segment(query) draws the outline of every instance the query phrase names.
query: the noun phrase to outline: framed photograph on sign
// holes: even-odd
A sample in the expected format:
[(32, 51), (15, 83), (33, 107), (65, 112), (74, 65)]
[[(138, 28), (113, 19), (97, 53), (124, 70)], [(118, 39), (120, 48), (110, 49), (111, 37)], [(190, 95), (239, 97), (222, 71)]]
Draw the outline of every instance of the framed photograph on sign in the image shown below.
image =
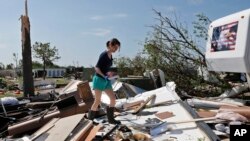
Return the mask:
[(234, 22), (220, 26), (216, 27), (214, 27), (212, 35), (211, 48), (211, 52), (223, 51), (234, 50), (235, 50), (236, 41), (238, 25), (238, 21)]

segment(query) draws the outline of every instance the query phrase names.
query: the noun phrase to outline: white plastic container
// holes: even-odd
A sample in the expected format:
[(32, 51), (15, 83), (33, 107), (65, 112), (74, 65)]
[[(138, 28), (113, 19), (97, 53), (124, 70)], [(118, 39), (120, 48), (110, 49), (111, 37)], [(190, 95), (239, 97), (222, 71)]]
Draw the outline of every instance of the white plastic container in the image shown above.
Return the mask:
[(214, 21), (210, 24), (208, 33), (209, 35), (206, 48), (206, 61), (209, 71), (228, 72), (250, 72), (250, 9), (248, 9), (243, 11), (224, 17)]

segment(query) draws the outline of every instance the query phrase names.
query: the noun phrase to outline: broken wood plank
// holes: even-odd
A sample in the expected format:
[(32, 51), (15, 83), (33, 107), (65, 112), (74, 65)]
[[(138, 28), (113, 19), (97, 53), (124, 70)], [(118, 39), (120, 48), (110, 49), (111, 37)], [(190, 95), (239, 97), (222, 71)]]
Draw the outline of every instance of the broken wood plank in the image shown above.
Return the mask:
[(156, 113), (155, 116), (162, 120), (166, 119), (167, 118), (173, 117), (175, 115), (171, 112), (165, 111), (167, 112)]
[(88, 135), (85, 140), (86, 141), (92, 141), (92, 140), (96, 135), (96, 134), (103, 126), (100, 124), (96, 125), (98, 126), (93, 127)]
[(249, 119), (250, 119), (250, 107), (247, 106), (239, 107), (223, 106), (221, 106), (219, 110), (220, 111), (229, 111), (237, 113)]
[(78, 125), (71, 134), (73, 134), (73, 137), (70, 137), (65, 140), (68, 141), (81, 141), (85, 140), (86, 135), (88, 131), (93, 125), (93, 121), (85, 119), (82, 121), (80, 121), (82, 122), (78, 124)]
[(157, 103), (150, 105), (146, 106), (146, 108), (150, 108), (160, 106), (166, 105), (170, 105), (178, 102), (177, 100), (173, 101), (174, 100), (169, 100), (165, 101)]
[(136, 109), (132, 112), (132, 114), (136, 114), (140, 112), (142, 109), (143, 111), (143, 109), (146, 105), (147, 104), (152, 100), (156, 98), (156, 97), (155, 93), (154, 95), (152, 95), (142, 104)]
[(217, 116), (216, 115), (217, 113), (216, 112), (208, 111), (198, 111), (197, 113), (200, 118), (204, 118)]
[(126, 110), (131, 108), (132, 107), (140, 105), (142, 103), (144, 103), (144, 100), (138, 100), (140, 101), (136, 101), (129, 103), (125, 103), (123, 106), (124, 109)]

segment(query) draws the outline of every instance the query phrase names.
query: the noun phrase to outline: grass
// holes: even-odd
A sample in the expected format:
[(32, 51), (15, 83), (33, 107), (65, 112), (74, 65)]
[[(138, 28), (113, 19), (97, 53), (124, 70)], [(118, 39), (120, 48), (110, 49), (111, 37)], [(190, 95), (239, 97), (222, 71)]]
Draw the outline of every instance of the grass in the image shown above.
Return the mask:
[[(46, 80), (53, 80), (55, 81), (57, 86), (61, 86), (62, 87), (68, 84), (70, 80), (63, 78), (46, 78)], [(5, 91), (5, 92), (4, 94), (0, 94), (0, 98), (7, 97), (23, 97), (23, 93), (21, 91), (21, 94), (15, 94), (14, 91)], [(21, 77), (17, 79), (16, 79), (15, 83), (22, 83), (22, 79)], [(1, 78), (3, 82), (4, 81), (9, 81), (5, 79), (6, 78)]]
[(204, 137), (196, 139), (199, 141), (205, 141), (206, 138)]
[(63, 78), (56, 78), (56, 83), (57, 85), (61, 85), (68, 84), (70, 80)]
[[(63, 78), (46, 78), (45, 80), (52, 80), (56, 82), (56, 84), (60, 85), (67, 84), (68, 84), (70, 80)], [(35, 79), (38, 80), (44, 80), (42, 78), (38, 78), (40, 79)]]
[(4, 94), (0, 94), (0, 98), (7, 97), (23, 97), (23, 93), (17, 94), (12, 93), (14, 92), (7, 92)]

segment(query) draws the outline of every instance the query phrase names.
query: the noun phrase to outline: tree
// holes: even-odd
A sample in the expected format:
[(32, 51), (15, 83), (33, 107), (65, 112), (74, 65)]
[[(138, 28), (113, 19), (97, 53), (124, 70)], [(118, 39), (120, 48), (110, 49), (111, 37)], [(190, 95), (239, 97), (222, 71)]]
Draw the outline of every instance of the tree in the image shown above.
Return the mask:
[(43, 64), (43, 79), (45, 79), (46, 75), (46, 66), (50, 64), (53, 64), (53, 61), (60, 59), (60, 57), (58, 53), (58, 49), (54, 46), (55, 47), (50, 47), (50, 43), (47, 43), (35, 42), (34, 46), (33, 44), (34, 57), (42, 60)]
[(118, 73), (121, 77), (125, 77), (133, 72), (130, 65), (131, 65), (131, 59), (127, 57), (121, 57), (119, 58), (115, 58), (114, 61), (115, 66), (118, 68)]
[(145, 66), (146, 64), (146, 59), (143, 57), (142, 57), (141, 53), (139, 53), (132, 59), (131, 64), (131, 65), (133, 69), (133, 74), (136, 75), (142, 76), (143, 74), (146, 70)]
[[(167, 16), (163, 16), (159, 11), (154, 10), (157, 16), (156, 20), (159, 20), (159, 23), (150, 27), (154, 29), (149, 38), (146, 39), (144, 47), (144, 52), (148, 58), (147, 62), (148, 62), (147, 66), (152, 67), (160, 68), (166, 72), (166, 76), (169, 81), (174, 81), (177, 85), (177, 89), (178, 93), (185, 92), (192, 95), (204, 96), (210, 94), (212, 95), (220, 93), (224, 88), (228, 88), (229, 84), (219, 77), (219, 75), (215, 73), (214, 74), (217, 78), (219, 82), (213, 82), (207, 81), (201, 76), (199, 76), (197, 72), (198, 68), (206, 68), (205, 57), (205, 41), (207, 38), (207, 32), (208, 26), (211, 22), (205, 15), (201, 14), (197, 15), (198, 21), (193, 22), (193, 35), (191, 34), (186, 25), (180, 23), (174, 14), (173, 18)], [(219, 88), (217, 89), (206, 89), (212, 85), (212, 88)]]
[(18, 54), (17, 53), (13, 53), (13, 59), (15, 63), (15, 68), (19, 67), (18, 66)]
[[(218, 95), (226, 89), (230, 87), (228, 83), (219, 77), (219, 74), (215, 73), (211, 74), (217, 78), (218, 82), (213, 82), (204, 80), (204, 76), (198, 75), (198, 68), (207, 68), (205, 61), (205, 44), (207, 37), (208, 25), (212, 22), (203, 14), (197, 14), (197, 20), (193, 22), (193, 28), (193, 32), (190, 32), (188, 26), (182, 23), (178, 20), (174, 14), (173, 17), (168, 16), (164, 16), (158, 11), (154, 10), (156, 18), (159, 22), (157, 24), (150, 26), (153, 30), (145, 40), (143, 52), (142, 54), (138, 54), (143, 60), (139, 61), (142, 68), (139, 70), (152, 70), (158, 68), (164, 71), (167, 81), (174, 81), (177, 85), (177, 92), (181, 94), (183, 92), (187, 93), (191, 95), (202, 96), (211, 96)], [(122, 67), (126, 66), (131, 67), (135, 67), (136, 65), (132, 63), (134, 59), (126, 58), (119, 58), (116, 62), (118, 70)], [(137, 68), (131, 72), (135, 73), (135, 70), (139, 68)], [(145, 57), (141, 57), (142, 55)]]
[(17, 75), (18, 61), (18, 54), (17, 53), (13, 53), (13, 59), (15, 63), (14, 72), (14, 77), (18, 76)]
[[(43, 68), (43, 64), (37, 61), (32, 61), (32, 68), (35, 69), (39, 69)], [(48, 68), (59, 68), (61, 67), (57, 65), (52, 63), (52, 62), (49, 63), (45, 66)]]
[(6, 65), (6, 69), (10, 70), (14, 69), (14, 65), (15, 64), (11, 63)]
[(0, 70), (4, 70), (5, 69), (5, 65), (1, 62), (0, 63)]
[(143, 75), (143, 72), (145, 72), (146, 59), (142, 57), (142, 56), (139, 52), (134, 58), (124, 57), (116, 58), (114, 61), (114, 63), (118, 69), (118, 72), (121, 77), (126, 77), (128, 75), (132, 75), (130, 74), (137, 75)]
[(18, 67), (21, 69), (23, 69), (23, 60), (21, 58), (18, 62)]
[(33, 61), (32, 64), (32, 68), (35, 69), (43, 68), (43, 64), (37, 61)]

